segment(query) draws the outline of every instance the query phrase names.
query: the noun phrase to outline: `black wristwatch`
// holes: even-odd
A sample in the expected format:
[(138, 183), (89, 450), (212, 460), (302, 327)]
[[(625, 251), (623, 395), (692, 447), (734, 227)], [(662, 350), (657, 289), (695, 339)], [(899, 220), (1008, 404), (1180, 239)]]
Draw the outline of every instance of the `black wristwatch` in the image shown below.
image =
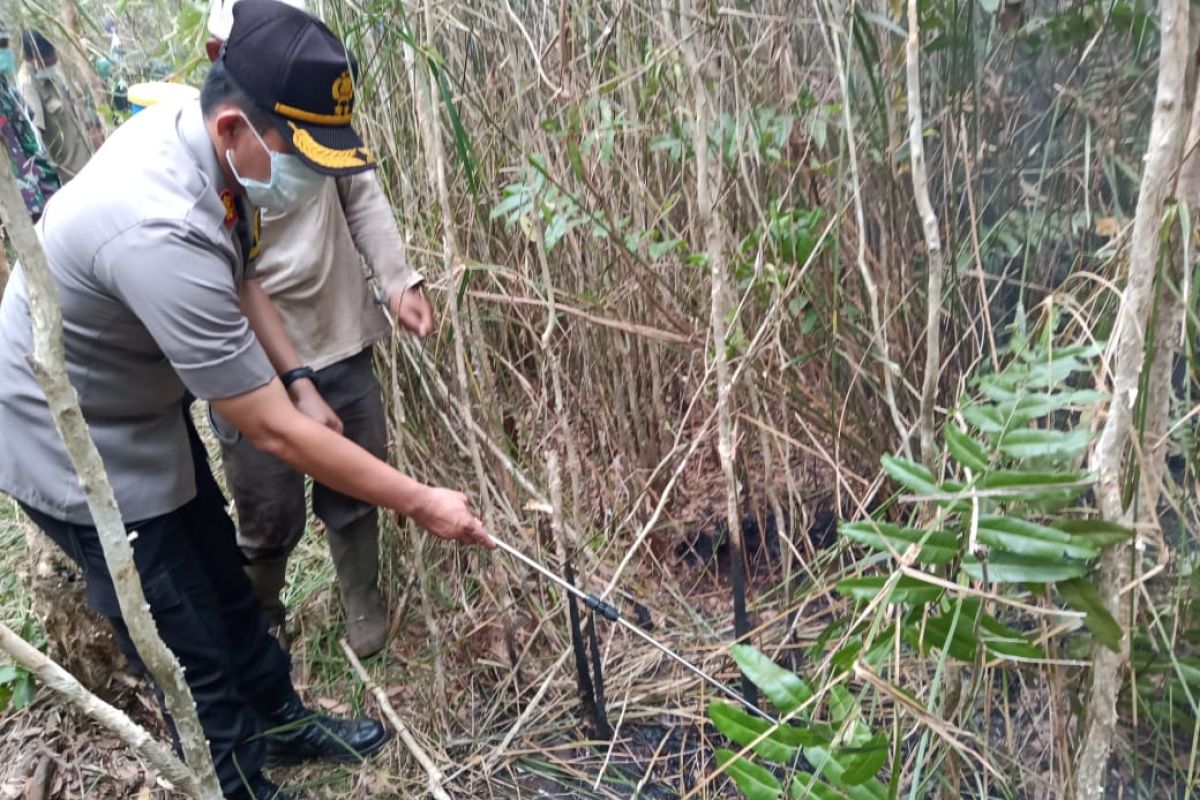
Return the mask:
[(288, 388), (297, 381), (305, 378), (310, 379), (315, 386), (317, 382), (316, 372), (311, 367), (305, 366), (300, 366), (284, 373), (279, 377), (285, 388)]

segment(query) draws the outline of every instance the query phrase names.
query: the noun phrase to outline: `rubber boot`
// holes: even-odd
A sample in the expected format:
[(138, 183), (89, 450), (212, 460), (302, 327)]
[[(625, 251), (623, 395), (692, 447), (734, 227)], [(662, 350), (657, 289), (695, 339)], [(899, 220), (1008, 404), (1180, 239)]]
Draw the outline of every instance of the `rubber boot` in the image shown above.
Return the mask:
[(327, 529), (329, 545), (341, 592), (346, 620), (347, 638), (351, 648), (358, 657), (363, 658), (376, 654), (385, 646), (388, 625), (386, 605), (378, 586), (379, 560), (379, 533), (377, 512), (373, 511), (339, 529)]
[(249, 578), (268, 624), (269, 633), (275, 637), (285, 651), (289, 651), (289, 643), (286, 631), (286, 609), (281, 598), (281, 594), (286, 582), (287, 558), (282, 559), (251, 562), (245, 566), (245, 572)]

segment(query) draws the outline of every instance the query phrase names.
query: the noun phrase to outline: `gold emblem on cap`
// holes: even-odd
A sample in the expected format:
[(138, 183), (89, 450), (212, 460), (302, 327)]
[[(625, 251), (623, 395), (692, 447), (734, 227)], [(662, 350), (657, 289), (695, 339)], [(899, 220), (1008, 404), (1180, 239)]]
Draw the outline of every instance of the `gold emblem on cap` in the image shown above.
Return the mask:
[(343, 72), (334, 82), (332, 88), (332, 96), (336, 102), (334, 116), (346, 116), (350, 115), (354, 94), (354, 88), (352, 79), (348, 70)]

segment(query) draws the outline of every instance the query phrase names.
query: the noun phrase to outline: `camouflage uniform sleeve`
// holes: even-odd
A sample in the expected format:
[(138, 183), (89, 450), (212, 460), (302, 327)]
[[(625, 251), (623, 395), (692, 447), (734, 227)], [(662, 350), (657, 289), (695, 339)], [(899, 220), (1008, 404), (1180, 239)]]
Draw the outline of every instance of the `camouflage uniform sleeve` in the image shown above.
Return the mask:
[(61, 185), (58, 177), (31, 123), (26, 109), (20, 97), (4, 79), (0, 77), (0, 132), (12, 163), (12, 167), (28, 211), (35, 221), (40, 217), (48, 200)]

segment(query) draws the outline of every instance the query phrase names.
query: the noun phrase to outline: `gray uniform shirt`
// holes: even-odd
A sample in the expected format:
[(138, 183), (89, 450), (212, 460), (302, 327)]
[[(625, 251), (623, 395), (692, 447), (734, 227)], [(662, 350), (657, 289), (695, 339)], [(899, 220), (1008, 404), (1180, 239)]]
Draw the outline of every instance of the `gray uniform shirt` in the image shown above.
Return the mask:
[[(247, 272), (245, 223), (227, 223), (222, 175), (197, 102), (181, 106), (154, 107), (138, 114), (114, 133), (79, 176), (53, 197), (37, 229), (61, 298), (68, 372), (126, 521), (138, 521), (173, 511), (195, 497), (195, 483), (181, 403), (185, 388), (203, 400), (237, 396), (270, 382), (275, 373), (240, 309), (238, 292)], [(25, 360), (32, 347), (27, 287), (20, 267), (11, 276), (0, 309), (0, 490), (57, 519), (78, 524), (92, 524), (77, 477), (51, 419), (43, 393)]]

